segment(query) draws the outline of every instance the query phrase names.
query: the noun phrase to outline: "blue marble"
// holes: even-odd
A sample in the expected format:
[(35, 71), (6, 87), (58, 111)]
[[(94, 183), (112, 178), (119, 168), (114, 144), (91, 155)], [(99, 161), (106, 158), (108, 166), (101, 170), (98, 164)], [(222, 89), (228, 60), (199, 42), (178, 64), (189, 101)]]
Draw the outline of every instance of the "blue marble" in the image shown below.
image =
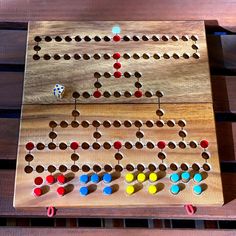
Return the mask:
[(112, 181), (112, 177), (111, 174), (105, 173), (103, 176), (103, 181), (106, 183), (110, 183)]
[(173, 173), (170, 177), (170, 180), (173, 182), (178, 182), (180, 178), (178, 174), (177, 173)]
[(80, 182), (82, 183), (86, 183), (90, 180), (89, 179), (88, 175), (81, 175), (80, 178)]
[(197, 173), (193, 176), (195, 177), (193, 178), (195, 182), (201, 182), (202, 180), (203, 179), (201, 174), (199, 173)]
[(104, 195), (111, 195), (112, 193), (112, 187), (108, 186), (104, 188), (103, 191)]
[(180, 187), (177, 185), (172, 185), (170, 189), (171, 193), (174, 194), (178, 194), (180, 190)]
[(90, 176), (92, 177), (90, 178), (93, 183), (98, 183), (99, 182), (99, 178), (98, 174), (94, 174)]
[(81, 187), (80, 190), (80, 192), (81, 196), (85, 196), (88, 195), (89, 191), (87, 187), (83, 186), (85, 187)]
[(184, 172), (181, 174), (181, 178), (185, 180), (189, 180), (190, 179), (190, 175), (189, 172)]
[(202, 193), (202, 191), (203, 191), (201, 186), (199, 185), (197, 185), (193, 187), (193, 189), (194, 193), (198, 195)]

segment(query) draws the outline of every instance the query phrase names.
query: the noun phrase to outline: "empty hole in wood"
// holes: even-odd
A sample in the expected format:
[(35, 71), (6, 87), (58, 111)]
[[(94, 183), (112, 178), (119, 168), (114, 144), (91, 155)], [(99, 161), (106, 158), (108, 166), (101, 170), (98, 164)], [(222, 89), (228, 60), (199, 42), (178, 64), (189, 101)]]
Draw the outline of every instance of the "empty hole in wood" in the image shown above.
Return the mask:
[(138, 81), (135, 82), (135, 87), (137, 88), (141, 88), (142, 87), (142, 83), (141, 83)]
[(153, 96), (153, 93), (150, 91), (146, 91), (145, 94), (146, 97), (150, 97), (149, 98)]
[(199, 39), (197, 35), (192, 35), (191, 38), (193, 41), (197, 41)]
[(53, 39), (49, 36), (47, 36), (43, 39), (47, 42), (53, 41), (51, 40)]
[(200, 47), (196, 44), (193, 44), (192, 47), (194, 50), (198, 50), (199, 48)]
[(161, 38), (157, 35), (153, 35), (152, 38), (153, 41), (159, 41), (160, 39)]
[(125, 78), (129, 78), (133, 75), (131, 73), (126, 71), (125, 73), (124, 71), (124, 76)]
[(84, 60), (88, 60), (92, 57), (88, 54), (83, 54), (83, 58)]
[(156, 90), (156, 96), (160, 98), (164, 96), (164, 93), (162, 91), (158, 90), (157, 92)]
[(59, 36), (56, 36), (55, 39), (56, 42), (61, 42), (62, 40), (63, 39)]
[(178, 167), (175, 163), (171, 163), (170, 165), (170, 169), (173, 171), (175, 171), (179, 168)]
[(178, 124), (180, 127), (185, 127), (186, 125), (186, 121), (184, 120), (180, 120), (179, 119)]
[(164, 114), (164, 110), (162, 109), (158, 109), (156, 112), (157, 116), (163, 116)]
[(104, 36), (103, 40), (106, 42), (108, 42), (112, 39), (108, 36)]
[(113, 75), (109, 72), (106, 72), (103, 74), (105, 78), (109, 78)]
[(47, 169), (49, 173), (54, 173), (56, 171), (56, 167), (52, 165), (49, 165)]
[(164, 122), (163, 120), (157, 120), (156, 123), (157, 127), (163, 127), (165, 123)]
[(37, 54), (34, 54), (33, 56), (33, 60), (39, 60), (40, 58), (41, 57)]
[(53, 56), (54, 60), (60, 60), (61, 58), (62, 57), (58, 54), (54, 54)]
[(64, 54), (63, 58), (65, 59), (63, 60), (70, 60), (71, 58), (72, 57), (68, 54)]
[(98, 120), (93, 120), (92, 123), (93, 126), (97, 128), (101, 125), (101, 122)]
[(176, 53), (174, 53), (173, 56), (174, 59), (179, 59), (180, 57), (180, 55)]
[(159, 170), (162, 171), (166, 171), (167, 168), (165, 164), (160, 164), (159, 166)]
[(168, 53), (164, 53), (163, 56), (164, 59), (170, 59), (170, 55)]
[(184, 35), (180, 38), (184, 41), (188, 41), (189, 40), (189, 36), (188, 35)]
[(156, 59), (156, 60), (161, 58), (161, 55), (157, 53), (155, 53), (154, 55), (153, 53), (153, 58)]
[(133, 56), (133, 58), (137, 60), (138, 59), (140, 59), (140, 54), (136, 53), (134, 53)]
[(113, 126), (117, 128), (120, 127), (121, 127), (122, 123), (121, 121), (117, 120), (116, 119), (113, 123)]
[(145, 123), (148, 128), (152, 128), (154, 126), (154, 122), (151, 120), (147, 120), (146, 123)]
[(93, 57), (96, 61), (97, 60), (101, 59), (101, 55), (97, 53), (93, 55)]
[(104, 142), (103, 145), (104, 149), (108, 150), (109, 149), (110, 149), (112, 145), (108, 142)]
[(138, 149), (142, 149), (143, 147), (143, 143), (139, 141), (138, 140), (135, 144), (135, 147)]
[(75, 39), (76, 42), (80, 42), (82, 39), (80, 36), (76, 36)]
[(133, 171), (134, 169), (134, 165), (132, 164), (127, 164), (126, 166), (126, 170), (129, 171)]
[(55, 139), (57, 137), (57, 133), (53, 131), (49, 133), (49, 138), (51, 139)]
[(132, 126), (132, 122), (129, 120), (125, 120), (124, 122), (124, 126), (128, 128)]
[(94, 75), (94, 77), (98, 79), (99, 78), (101, 77), (101, 73), (97, 72), (95, 72)]
[(170, 141), (168, 144), (168, 147), (171, 149), (175, 149), (176, 147), (176, 143), (174, 141)]
[(87, 98), (91, 97), (90, 96), (89, 92), (86, 91), (82, 93), (82, 96), (87, 99)]
[(103, 56), (104, 59), (107, 60), (111, 58), (111, 55), (107, 53), (106, 52)]
[(137, 131), (136, 133), (136, 137), (140, 139), (144, 137), (144, 133), (141, 131)]
[(122, 92), (116, 91), (113, 93), (114, 97), (118, 98), (121, 97), (122, 94), (120, 93)]
[(37, 173), (41, 173), (44, 172), (44, 167), (41, 165), (37, 165), (36, 167), (36, 171)]
[(145, 53), (142, 55), (143, 59), (147, 59), (145, 60), (150, 59), (150, 55), (147, 53)]
[(123, 56), (124, 59), (130, 59), (131, 58), (130, 54), (126, 53), (124, 53)]
[(78, 60), (82, 58), (81, 55), (76, 53), (77, 54), (73, 54), (75, 55), (73, 56), (75, 60)]
[(112, 166), (108, 164), (104, 165), (104, 168), (105, 172), (111, 172), (112, 170)]
[(187, 53), (183, 53), (183, 58), (185, 59), (189, 59), (190, 57), (191, 56)]
[(210, 171), (211, 168), (209, 164), (205, 163), (203, 165), (203, 169), (206, 171)]
[(74, 164), (71, 166), (71, 171), (74, 172), (78, 172), (79, 170), (79, 166), (78, 166)]
[(198, 59), (200, 58), (200, 54), (198, 53), (193, 53), (193, 58)]
[(43, 58), (46, 60), (50, 60), (51, 58), (52, 57), (48, 54), (44, 54)]
[(178, 133), (180, 137), (185, 138), (187, 135), (187, 131), (185, 130), (180, 130)]
[(89, 172), (90, 170), (90, 166), (88, 165), (83, 165), (81, 169), (82, 169), (83, 172)]
[(101, 171), (101, 167), (99, 165), (95, 164), (93, 167), (93, 171), (96, 172), (100, 172)]
[(141, 172), (143, 172), (145, 170), (145, 166), (142, 164), (138, 164), (137, 166), (137, 170)]
[(96, 42), (100, 42), (101, 41), (101, 37), (97, 36), (95, 36), (94, 39)]
[(167, 122), (167, 126), (172, 127), (176, 126), (175, 125), (175, 121), (173, 120), (168, 120)]
[(37, 149), (39, 150), (43, 150), (45, 147), (46, 146), (42, 143), (38, 143), (36, 146)]
[(76, 117), (80, 115), (80, 112), (77, 110), (73, 110), (72, 112), (72, 116)]
[(97, 131), (93, 133), (93, 137), (96, 139), (98, 139), (102, 137), (102, 134), (99, 132)]
[(148, 141), (146, 145), (148, 149), (152, 149), (156, 146), (155, 145), (153, 142), (149, 141), (149, 143)]
[(98, 81), (97, 80), (94, 84), (94, 87), (97, 88), (101, 88), (102, 86), (102, 84)]
[(141, 78), (142, 76), (142, 74), (141, 73), (136, 71), (134, 74), (135, 77), (137, 78)]
[(189, 144), (190, 147), (193, 148), (197, 148), (198, 144), (196, 141), (190, 141)]
[(132, 96), (132, 93), (129, 91), (125, 91), (124, 94), (125, 97), (128, 98)]
[(62, 172), (62, 173), (67, 171), (67, 167), (64, 165), (60, 165), (59, 167), (59, 171)]
[(86, 150), (89, 149), (90, 146), (89, 143), (85, 142), (84, 141), (81, 145), (82, 149)]
[(192, 165), (192, 169), (195, 171), (199, 171), (200, 169), (199, 165), (197, 163), (193, 163)]
[(126, 149), (130, 149), (134, 146), (133, 145), (131, 142), (127, 141), (126, 141), (124, 145)]
[(79, 126), (79, 122), (74, 120), (74, 121), (71, 122), (71, 126), (74, 128), (80, 127)]
[(117, 165), (115, 165), (115, 170), (118, 172), (122, 172), (123, 170), (123, 166), (119, 164)]
[(169, 36), (168, 35), (164, 35), (160, 38), (164, 41), (168, 41), (169, 40)]
[(42, 48), (38, 45), (35, 45), (34, 48), (35, 51), (40, 51), (41, 49)]
[(136, 35), (131, 38), (135, 41), (139, 41), (140, 40), (139, 36), (136, 36)]
[(186, 171), (187, 171), (189, 167), (188, 166), (186, 163), (182, 163), (180, 166), (181, 170)]
[(157, 154), (157, 155), (159, 159), (164, 160), (166, 157), (166, 153), (162, 151)]
[(180, 141), (179, 144), (178, 144), (181, 149), (185, 149), (187, 146), (186, 142), (184, 141)]
[(134, 125), (138, 128), (142, 127), (143, 123), (141, 120), (136, 120), (135, 122), (134, 120)]
[(112, 94), (108, 91), (104, 91), (103, 95), (105, 98), (109, 98), (111, 95)]
[(153, 172), (156, 171), (157, 168), (156, 165), (151, 163), (151, 164), (148, 165), (148, 169)]
[(209, 159), (210, 157), (210, 153), (206, 151), (203, 151), (205, 152), (201, 152), (203, 153), (201, 154), (204, 159)]
[(89, 42), (91, 41), (91, 38), (89, 36), (85, 36), (84, 39), (84, 41)]
[(72, 40), (73, 39), (69, 36), (66, 36), (65, 39), (66, 42), (71, 42)]
[(49, 127), (53, 128), (57, 127), (57, 122), (55, 121), (50, 121), (49, 123)]
[(33, 172), (33, 168), (30, 166), (26, 166), (24, 169), (25, 173), (27, 173), (28, 174)]
[(92, 148), (95, 150), (99, 150), (101, 146), (98, 142), (95, 142), (92, 144)]
[(126, 35), (124, 37), (123, 35), (123, 40), (126, 41), (130, 41), (131, 40), (130, 36)]
[(48, 147), (50, 150), (54, 150), (56, 148), (56, 144), (52, 142), (51, 141), (48, 145)]
[(84, 128), (88, 128), (90, 124), (89, 121), (84, 120), (84, 121), (81, 122), (82, 127)]
[(39, 42), (43, 39), (39, 36), (35, 36), (34, 38), (35, 42)]
[(170, 38), (174, 41), (178, 41), (179, 39), (180, 38), (176, 35), (174, 35)]
[(68, 122), (66, 121), (61, 121), (60, 124), (61, 127), (64, 128), (68, 127)]
[(79, 155), (77, 153), (73, 153), (72, 155), (71, 153), (71, 160), (75, 161), (79, 160)]
[(107, 120), (106, 119), (103, 123), (103, 125), (106, 129), (107, 128), (111, 127), (111, 122)]
[(28, 163), (29, 162), (33, 161), (34, 158), (32, 154), (26, 154), (25, 159)]
[(62, 150), (66, 150), (68, 146), (67, 145), (66, 143), (62, 142), (59, 144), (59, 148)]
[(116, 152), (114, 156), (116, 160), (122, 160), (123, 158), (123, 154), (119, 152), (117, 152), (117, 154)]
[(149, 39), (150, 38), (146, 35), (143, 35), (142, 38), (143, 41), (148, 41)]

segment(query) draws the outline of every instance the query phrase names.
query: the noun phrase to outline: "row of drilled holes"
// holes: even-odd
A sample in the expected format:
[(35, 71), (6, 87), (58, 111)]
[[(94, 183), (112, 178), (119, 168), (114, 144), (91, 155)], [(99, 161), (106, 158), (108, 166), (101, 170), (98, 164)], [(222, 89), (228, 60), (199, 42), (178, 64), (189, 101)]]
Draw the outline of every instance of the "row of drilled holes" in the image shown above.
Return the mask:
[[(140, 128), (144, 125), (145, 125), (149, 128), (153, 127), (155, 125), (158, 127), (163, 127), (165, 124), (170, 127), (174, 127), (176, 124), (176, 122), (173, 120), (169, 120), (166, 122), (165, 122), (162, 120), (158, 120), (155, 122), (151, 120), (148, 120), (144, 122), (140, 120), (133, 121), (127, 120), (126, 120), (123, 122), (116, 120), (112, 122), (108, 120), (106, 120), (102, 122), (98, 120), (95, 120), (91, 122), (85, 120), (79, 123), (78, 120), (76, 124), (76, 125), (80, 125), (84, 128), (87, 128), (92, 125), (93, 126), (96, 128), (100, 127), (102, 125), (106, 128), (110, 128), (112, 125), (117, 128), (121, 127), (122, 125), (127, 128), (131, 127), (133, 125), (138, 128)], [(49, 127), (54, 128), (56, 128), (59, 124), (61, 128), (66, 128), (69, 126), (69, 122), (65, 121), (60, 121), (62, 122), (58, 123), (55, 121), (50, 121), (49, 123)], [(179, 120), (177, 123), (181, 128), (185, 127), (186, 123), (186, 121), (184, 120)], [(78, 113), (72, 112), (73, 117), (74, 116), (78, 116), (80, 114)], [(71, 125), (73, 127), (72, 122)]]
[[(136, 149), (141, 149), (145, 147), (149, 148), (147, 149), (152, 149), (156, 147), (155, 143), (154, 143), (150, 141), (146, 143), (144, 143), (140, 141), (135, 142), (134, 144), (128, 141), (127, 141), (121, 146), (127, 149), (131, 149), (134, 147), (138, 148)], [(184, 149), (188, 146), (192, 148), (196, 148), (200, 145), (195, 141), (191, 141), (188, 143), (184, 141), (180, 141), (177, 143), (173, 141), (169, 141), (167, 145), (170, 149), (174, 149), (178, 147), (182, 149)], [(111, 149), (113, 145), (109, 142), (105, 142), (102, 144), (95, 142), (91, 144), (90, 144), (86, 142), (82, 142), (81, 144), (81, 148), (85, 150), (89, 149), (90, 147), (96, 150), (97, 150), (103, 147), (103, 148), (107, 150)], [(36, 146), (36, 147), (38, 150), (42, 150), (47, 147), (49, 148), (47, 149), (53, 150), (59, 147), (60, 150), (65, 150), (70, 146), (62, 141), (58, 146), (53, 142), (50, 142), (46, 147), (46, 145), (42, 143), (38, 143)]]
[[(160, 40), (164, 41), (173, 40), (171, 41), (176, 41), (180, 40), (187, 41), (191, 39), (192, 41), (196, 41), (198, 40), (198, 36), (197, 35), (187, 36), (189, 35), (184, 35), (180, 37), (176, 35), (171, 36), (167, 35), (163, 35), (161, 36), (157, 35), (147, 36), (149, 35), (137, 36), (138, 35), (131, 36), (125, 35), (122, 37), (123, 41), (132, 41), (130, 40), (137, 41), (141, 41), (139, 40), (146, 41), (150, 41), (148, 40), (156, 41), (160, 41)], [(103, 41), (108, 42), (112, 40), (113, 36), (103, 36), (105, 37), (96, 36), (95, 37), (85, 36), (83, 37), (78, 35), (74, 37), (70, 36), (65, 36), (64, 38), (60, 36), (54, 36), (56, 37), (48, 36), (43, 37), (41, 36), (37, 36), (34, 38), (35, 42), (39, 42), (43, 40), (47, 42), (51, 42), (53, 39), (57, 42), (60, 42), (64, 40), (67, 42), (71, 42), (73, 39), (77, 42), (79, 42), (83, 40), (86, 42), (89, 42), (93, 40), (96, 42), (99, 42), (103, 40)]]
[[(153, 58), (157, 60), (162, 58), (167, 59), (168, 59), (172, 58), (177, 59), (181, 58), (188, 59), (191, 57), (198, 59), (200, 58), (200, 54), (196, 52), (192, 54), (188, 53), (183, 53), (182, 55), (177, 53), (170, 54), (168, 53), (160, 54), (156, 53), (152, 55), (145, 53), (141, 55), (137, 54), (138, 53), (133, 54), (132, 58), (136, 59), (136, 60), (141, 58), (142, 57), (144, 59), (148, 59)], [(94, 54), (92, 58), (89, 54), (85, 54), (81, 55), (76, 53), (76, 54), (71, 55), (67, 54), (62, 55), (56, 54), (52, 55), (48, 54), (44, 54), (43, 56), (37, 55), (39, 54), (34, 54), (33, 57), (34, 60), (38, 60), (41, 58), (43, 58), (45, 60), (50, 60), (51, 58), (55, 60), (61, 60), (59, 59), (69, 60), (73, 58), (73, 59), (78, 60), (82, 59), (87, 60), (93, 58), (96, 60), (102, 59), (100, 58), (102, 57), (98, 54)], [(132, 57), (128, 54), (124, 54), (123, 56), (125, 59), (129, 59)], [(105, 59), (110, 59), (111, 57), (107, 55), (109, 54), (104, 54), (103, 57)]]
[[(111, 172), (113, 169), (116, 171), (120, 172), (124, 170), (125, 169), (128, 171), (135, 171), (133, 170), (143, 171), (147, 169), (151, 171), (155, 171), (159, 169), (161, 171), (166, 171), (168, 168), (168, 166), (162, 163), (158, 167), (154, 164), (149, 164), (147, 168), (142, 164), (138, 164), (136, 168), (133, 164), (127, 164), (125, 168), (121, 165), (115, 165), (114, 168), (111, 165), (108, 165), (108, 164), (103, 167), (102, 167), (98, 165), (93, 165), (95, 166), (91, 167), (88, 165), (82, 165), (81, 168), (77, 165), (72, 165), (70, 169), (66, 166), (64, 165), (60, 165), (58, 169), (55, 166), (51, 165), (50, 164), (46, 170), (51, 173), (53, 173), (57, 171), (58, 170), (61, 172), (65, 172), (68, 170), (70, 170), (74, 172), (81, 170), (84, 172), (90, 172), (88, 171), (92, 170), (95, 172), (99, 172), (103, 170), (107, 172)], [(194, 171), (198, 171), (202, 168), (203, 170), (208, 171), (211, 169), (209, 164), (205, 163), (202, 167), (198, 164), (196, 163), (192, 163), (191, 168), (188, 164), (184, 163), (182, 163), (178, 168), (178, 165), (174, 163), (171, 163), (169, 167), (172, 171), (176, 171), (180, 168), (181, 170), (186, 171), (190, 168), (193, 169)], [(36, 166), (35, 170), (37, 173), (41, 173), (45, 171), (45, 168), (41, 165), (37, 165), (39, 166)], [(25, 167), (25, 171), (26, 173), (30, 173), (34, 171), (33, 167), (29, 165)]]

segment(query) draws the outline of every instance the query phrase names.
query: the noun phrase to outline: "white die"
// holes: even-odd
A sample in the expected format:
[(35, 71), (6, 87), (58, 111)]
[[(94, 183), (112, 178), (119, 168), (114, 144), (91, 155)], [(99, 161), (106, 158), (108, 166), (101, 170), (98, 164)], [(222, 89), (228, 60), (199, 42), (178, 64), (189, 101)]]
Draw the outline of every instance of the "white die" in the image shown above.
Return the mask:
[(65, 90), (65, 87), (62, 85), (58, 84), (57, 83), (53, 89), (53, 93), (55, 97), (56, 96), (58, 98), (62, 98)]

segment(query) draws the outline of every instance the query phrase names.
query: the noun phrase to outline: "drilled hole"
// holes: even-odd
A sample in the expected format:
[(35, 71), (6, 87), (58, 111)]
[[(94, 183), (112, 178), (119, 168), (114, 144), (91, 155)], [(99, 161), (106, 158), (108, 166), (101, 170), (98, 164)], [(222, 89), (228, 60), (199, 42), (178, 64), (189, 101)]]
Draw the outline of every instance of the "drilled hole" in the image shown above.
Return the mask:
[(140, 59), (140, 55), (136, 53), (134, 53), (133, 56), (133, 58), (137, 60), (138, 59)]
[(90, 97), (90, 94), (87, 92), (83, 92), (82, 96), (87, 99), (88, 98)]
[(133, 75), (129, 72), (124, 72), (124, 76), (125, 78), (129, 78)]
[(156, 123), (157, 127), (163, 127), (164, 125), (164, 121), (162, 120), (157, 120)]
[(61, 56), (58, 54), (54, 54), (53, 58), (55, 59), (53, 60), (60, 60)]
[(203, 169), (206, 171), (210, 171), (211, 167), (210, 169), (210, 164), (209, 166), (206, 162), (204, 165), (203, 163)]
[(149, 39), (147, 35), (143, 35), (142, 38), (143, 41), (148, 41)]
[(50, 36), (46, 36), (45, 39), (46, 42), (48, 42), (52, 41), (52, 38)]
[(103, 95), (105, 98), (109, 98), (111, 95), (112, 94), (108, 91), (104, 91)]
[(105, 78), (110, 78), (112, 76), (111, 73), (107, 72), (105, 72), (104, 75)]
[(103, 126), (106, 128), (112, 127), (111, 126), (111, 122), (107, 120), (103, 122)]
[(59, 167), (59, 171), (62, 172), (62, 173), (67, 171), (67, 167), (64, 165), (60, 165)]
[(113, 122), (113, 126), (117, 128), (120, 127), (121, 127), (122, 123), (120, 122), (122, 121), (116, 120)]
[(175, 149), (176, 147), (176, 143), (172, 141), (171, 140), (168, 144), (168, 147), (171, 149)]
[(108, 142), (104, 142), (103, 146), (105, 150), (106, 149), (107, 150), (111, 148), (111, 144)]
[(98, 36), (95, 36), (94, 39), (96, 42), (100, 42), (101, 40), (102, 39)]
[(39, 42), (43, 39), (39, 36), (35, 36), (34, 40), (36, 41), (34, 42)]
[(176, 171), (178, 168), (176, 164), (175, 163), (171, 163), (170, 165), (170, 169), (173, 171)]
[(145, 60), (150, 59), (150, 55), (148, 53), (144, 53), (142, 56), (144, 60), (145, 58)]
[(118, 160), (122, 160), (123, 159), (123, 155), (119, 152), (117, 153), (115, 153), (115, 159)]
[(107, 53), (106, 52), (103, 56), (103, 58), (107, 60), (111, 58), (111, 55)]
[(145, 166), (142, 164), (138, 164), (137, 166), (137, 170), (141, 172), (143, 172), (145, 170)]
[(66, 36), (65, 39), (66, 42), (71, 42), (72, 40), (73, 39), (69, 36)]
[(74, 152), (71, 156), (71, 158), (74, 162), (75, 161), (79, 160), (79, 155), (75, 153)]
[(128, 120), (125, 120), (124, 122), (124, 126), (127, 127), (127, 128), (132, 126), (132, 122)]
[(33, 172), (33, 168), (30, 166), (26, 166), (24, 169), (25, 173), (32, 173)]
[(162, 109), (158, 109), (156, 112), (157, 116), (163, 116), (164, 114), (164, 110)]
[(102, 136), (101, 133), (96, 131), (96, 132), (93, 133), (93, 137), (96, 139), (102, 138), (100, 137)]
[(137, 78), (141, 78), (142, 76), (142, 74), (141, 73), (136, 71), (134, 74), (135, 77)]
[(200, 47), (196, 44), (193, 44), (192, 47), (194, 50), (198, 50), (199, 48)]
[(29, 162), (33, 161), (34, 157), (32, 156), (34, 155), (28, 154), (25, 156), (25, 160), (28, 162)]
[(180, 166), (180, 167), (183, 171), (187, 171), (188, 169), (188, 165), (184, 163), (183, 162)]
[(124, 53), (123, 56), (124, 59), (130, 59), (131, 58), (130, 54), (126, 53)]
[(55, 39), (56, 42), (61, 42), (62, 40), (63, 39), (59, 36), (56, 36)]
[(128, 98), (132, 96), (132, 93), (128, 91), (125, 91), (124, 94), (125, 97)]
[(134, 170), (134, 166), (131, 164), (127, 164), (126, 167), (127, 171), (133, 171)]
[(96, 128), (98, 128), (101, 124), (102, 123), (98, 120), (94, 120), (92, 123), (92, 125)]
[(133, 40), (135, 41), (139, 41), (141, 39), (137, 36), (133, 36)]
[(141, 120), (136, 120), (134, 123), (134, 124), (137, 128), (141, 128), (143, 124)]
[(67, 144), (63, 142), (62, 141), (59, 145), (59, 148), (62, 150), (66, 150), (67, 148)]
[(34, 48), (35, 51), (40, 51), (41, 49), (42, 48), (38, 45), (35, 45)]
[(81, 59), (81, 55), (79, 54), (74, 54), (74, 59), (77, 60)]
[(127, 143), (126, 141), (124, 145), (126, 149), (130, 149), (134, 146), (133, 145), (131, 142), (127, 141)]
[(198, 40), (198, 36), (196, 35), (192, 35), (191, 38), (193, 41), (197, 41)]
[(38, 143), (36, 146), (37, 149), (39, 150), (43, 150), (45, 147), (46, 146), (42, 143)]
[(121, 97), (121, 93), (119, 91), (115, 91), (113, 95), (115, 95), (113, 96), (117, 98)]
[(40, 58), (41, 57), (37, 54), (34, 54), (33, 57), (34, 60), (39, 60)]
[(56, 171), (56, 167), (52, 165), (49, 165), (47, 169), (49, 173), (54, 173)]
[(197, 148), (198, 144), (196, 141), (190, 141), (190, 143), (189, 144), (191, 148)]
[(187, 53), (183, 53), (183, 58), (185, 59), (189, 59), (190, 57), (191, 56)]
[(86, 150), (89, 149), (90, 145), (86, 142), (83, 142), (81, 145), (82, 149)]
[(139, 142), (139, 141), (135, 143), (135, 147), (138, 149), (142, 149), (143, 147), (143, 146), (142, 142)]
[(51, 141), (48, 145), (48, 147), (50, 150), (54, 150), (56, 148), (56, 144), (52, 142)]
[(178, 124), (180, 127), (185, 127), (186, 125), (186, 121), (184, 120), (180, 120), (179, 119)]
[(195, 171), (199, 171), (200, 168), (198, 164), (194, 163), (192, 165), (192, 169)]
[(179, 132), (179, 136), (183, 138), (185, 138), (187, 135), (187, 131), (183, 130), (180, 130)]
[(178, 41), (179, 39), (179, 37), (175, 35), (174, 35), (170, 38), (174, 41)]
[(209, 159), (210, 157), (210, 153), (208, 152), (202, 152), (202, 154), (201, 154), (204, 159)]
[(46, 60), (50, 60), (51, 58), (52, 57), (48, 54), (44, 54), (43, 58)]
[(80, 42), (82, 39), (80, 36), (76, 36), (75, 39), (76, 42)]
[(42, 165), (38, 165), (37, 167), (36, 165), (36, 172), (39, 173), (45, 172), (44, 171), (44, 167)]
[(51, 139), (55, 139), (57, 136), (56, 132), (53, 131), (49, 133), (49, 138)]
[(72, 165), (71, 167), (71, 171), (74, 172), (78, 172), (79, 171), (79, 167), (76, 165)]
[(101, 55), (97, 53), (93, 55), (93, 57), (96, 61), (97, 60), (101, 59)]
[(92, 57), (88, 54), (83, 54), (83, 58), (84, 60), (88, 60)]
[(107, 164), (104, 166), (105, 173), (106, 172), (111, 172), (112, 170), (112, 166)]
[(101, 145), (97, 142), (94, 142), (92, 145), (93, 149), (97, 150), (100, 149)]
[(144, 137), (144, 133), (141, 131), (137, 131), (136, 133), (136, 137), (140, 139)]
[(152, 172), (156, 171), (157, 168), (156, 168), (155, 164), (149, 164), (148, 167), (148, 169)]
[(80, 112), (77, 110), (73, 110), (72, 112), (72, 116), (76, 117), (80, 115)]
[(169, 36), (165, 35), (163, 35), (162, 38), (163, 41), (168, 41), (169, 40)]
[(154, 143), (149, 141), (149, 143), (148, 141), (146, 145), (148, 149), (153, 149), (155, 147)]
[(154, 60), (155, 58), (156, 60), (161, 58), (161, 55), (157, 53), (156, 52), (153, 56)]
[(82, 169), (83, 172), (87, 172), (90, 171), (90, 167), (87, 165), (83, 165), (81, 169)]
[(77, 121), (72, 121), (71, 124), (72, 127), (75, 128), (79, 127), (79, 122)]
[(112, 39), (110, 37), (106, 36), (104, 36), (103, 40), (106, 42), (108, 42)]
[(198, 53), (193, 53), (193, 58), (198, 59), (200, 58), (200, 54)]
[(153, 96), (153, 93), (150, 91), (146, 91), (145, 94), (146, 97), (150, 97), (149, 98)]
[(164, 160), (166, 157), (166, 153), (164, 152), (159, 152), (158, 154), (158, 158), (162, 160)]
[(166, 171), (167, 168), (165, 164), (160, 164), (159, 166), (159, 170), (164, 171)]
[(60, 125), (63, 129), (64, 128), (68, 127), (68, 122), (66, 121), (61, 121)]
[(175, 121), (173, 120), (168, 120), (167, 122), (167, 126), (172, 127), (176, 126), (175, 125)]
[(123, 35), (123, 40), (126, 41), (130, 41), (131, 39), (129, 36), (125, 35), (124, 37)]
[(189, 40), (189, 36), (188, 35), (184, 35), (180, 38), (184, 41), (188, 41)]
[(182, 141), (179, 142), (179, 146), (181, 149), (185, 149), (187, 145), (186, 142)]
[(122, 172), (123, 171), (123, 167), (120, 165), (115, 165), (115, 170), (118, 172)]
[(93, 167), (93, 171), (96, 172), (96, 173), (101, 171), (101, 167), (98, 165), (94, 165)]
[(66, 60), (70, 60), (71, 58), (72, 57), (68, 54), (64, 54), (63, 58)]
[(155, 35), (153, 35), (152, 38), (153, 41), (159, 41), (160, 40), (159, 36)]
[(164, 53), (163, 56), (164, 59), (170, 59), (171, 56), (167, 53)]
[(91, 41), (91, 38), (89, 36), (85, 36), (84, 39), (84, 41), (89, 42)]
[(180, 55), (176, 53), (174, 53), (173, 56), (174, 59), (179, 59), (180, 57)]

